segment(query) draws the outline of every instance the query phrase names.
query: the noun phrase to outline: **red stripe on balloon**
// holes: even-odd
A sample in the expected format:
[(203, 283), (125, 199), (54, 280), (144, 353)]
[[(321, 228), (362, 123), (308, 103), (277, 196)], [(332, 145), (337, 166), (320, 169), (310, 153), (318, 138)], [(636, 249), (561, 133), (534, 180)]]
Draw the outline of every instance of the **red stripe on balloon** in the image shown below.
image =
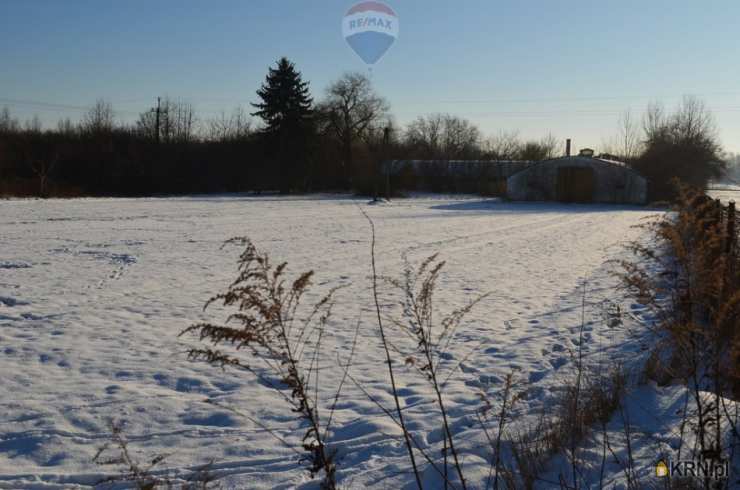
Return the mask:
[(363, 2), (353, 6), (347, 13), (346, 15), (350, 15), (361, 12), (370, 11), (376, 11), (388, 14), (393, 16), (397, 16), (391, 8), (381, 2), (369, 1), (367, 2)]

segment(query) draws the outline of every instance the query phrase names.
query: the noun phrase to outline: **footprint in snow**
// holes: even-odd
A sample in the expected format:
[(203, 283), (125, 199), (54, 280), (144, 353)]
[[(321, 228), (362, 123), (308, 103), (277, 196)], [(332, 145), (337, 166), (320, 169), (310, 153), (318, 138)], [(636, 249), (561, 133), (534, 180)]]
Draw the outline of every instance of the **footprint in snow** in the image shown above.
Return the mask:
[(465, 385), (475, 388), (482, 389), (487, 389), (494, 385), (501, 383), (501, 379), (494, 375), (481, 375), (476, 379), (465, 380)]
[(557, 358), (550, 360), (550, 364), (552, 365), (554, 369), (558, 369), (567, 363), (569, 361), (564, 357), (557, 357)]
[(479, 378), (480, 383), (484, 385), (488, 385), (501, 383), (501, 379), (498, 376), (494, 375), (481, 375)]
[(469, 374), (467, 373), (472, 373), (477, 372), (477, 369), (473, 367), (467, 365), (463, 363), (461, 363), (460, 366), (460, 370), (464, 373)]
[(526, 400), (532, 400), (541, 398), (545, 392), (545, 388), (538, 386), (531, 386), (526, 389), (521, 395), (521, 399)]
[(6, 261), (0, 261), (0, 269), (24, 269), (33, 267), (28, 263), (24, 262)]
[(177, 380), (175, 389), (180, 392), (187, 392), (202, 391), (204, 384), (202, 381), (195, 378), (182, 377)]
[(229, 392), (237, 390), (240, 386), (239, 383), (224, 381), (214, 381), (212, 383), (214, 387), (223, 392)]
[(541, 380), (545, 377), (546, 373), (546, 371), (533, 371), (529, 373), (529, 383), (535, 383)]
[(23, 301), (22, 301), (12, 297), (0, 296), (0, 305), (9, 307), (13, 307), (23, 305), (27, 305), (30, 303)]
[(224, 412), (219, 412), (208, 415), (194, 415), (183, 417), (182, 422), (187, 425), (215, 426), (216, 427), (233, 427), (238, 426), (238, 422), (231, 414)]

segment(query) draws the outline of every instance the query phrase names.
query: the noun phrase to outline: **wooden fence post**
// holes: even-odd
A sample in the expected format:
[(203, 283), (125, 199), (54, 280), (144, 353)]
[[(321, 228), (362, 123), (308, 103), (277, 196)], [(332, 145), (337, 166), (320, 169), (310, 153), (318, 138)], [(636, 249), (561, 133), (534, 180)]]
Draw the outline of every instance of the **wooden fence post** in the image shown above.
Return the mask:
[(715, 199), (715, 206), (717, 214), (717, 226), (721, 228), (722, 224), (723, 212), (723, 207), (720, 199)]
[(727, 220), (726, 229), (727, 233), (726, 238), (726, 253), (731, 255), (734, 251), (737, 238), (736, 233), (735, 224), (735, 220), (736, 210), (734, 201), (730, 201), (728, 205), (727, 212)]

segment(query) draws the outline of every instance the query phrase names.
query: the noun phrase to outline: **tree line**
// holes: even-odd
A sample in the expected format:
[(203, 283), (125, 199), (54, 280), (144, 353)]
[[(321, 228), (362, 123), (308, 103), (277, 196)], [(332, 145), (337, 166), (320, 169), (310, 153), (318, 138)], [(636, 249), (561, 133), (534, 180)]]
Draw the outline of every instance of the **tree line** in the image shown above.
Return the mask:
[[(562, 155), (563, 145), (550, 134), (539, 140), (522, 140), (516, 132), (502, 132), (486, 139), (473, 123), (458, 116), (440, 113), (420, 116), (401, 129), (396, 125), (387, 100), (376, 92), (367, 75), (348, 72), (329, 85), (317, 102), (311, 94), (310, 86), (292, 62), (282, 57), (268, 72), (250, 111), (241, 107), (209, 119), (200, 119), (190, 102), (168, 98), (158, 99), (157, 105), (141, 113), (134, 124), (118, 124), (113, 106), (105, 100), (98, 100), (76, 123), (67, 118), (60, 121), (55, 129), (43, 129), (38, 116), (21, 123), (6, 107), (0, 111), (0, 195), (71, 196), (75, 195), (116, 196), (254, 191), (306, 192), (327, 191), (352, 191), (369, 194), (377, 185), (380, 161), (387, 159), (447, 160), (518, 160), (537, 161)], [(675, 113), (668, 113), (660, 105), (650, 105), (641, 126), (627, 114), (622, 122), (619, 138), (604, 145), (607, 155), (628, 162), (650, 180), (654, 198), (670, 194), (670, 179), (676, 177), (698, 186), (722, 173), (723, 164), (714, 122), (708, 109), (697, 99), (687, 98)]]
[(710, 181), (726, 177), (730, 155), (724, 152), (720, 143), (717, 124), (711, 112), (704, 102), (694, 96), (686, 96), (671, 113), (661, 103), (649, 103), (641, 122), (636, 121), (628, 111), (621, 119), (619, 135), (611, 147), (618, 157), (648, 179), (649, 197), (653, 200), (672, 200), (679, 196), (676, 182), (695, 189), (704, 190)]

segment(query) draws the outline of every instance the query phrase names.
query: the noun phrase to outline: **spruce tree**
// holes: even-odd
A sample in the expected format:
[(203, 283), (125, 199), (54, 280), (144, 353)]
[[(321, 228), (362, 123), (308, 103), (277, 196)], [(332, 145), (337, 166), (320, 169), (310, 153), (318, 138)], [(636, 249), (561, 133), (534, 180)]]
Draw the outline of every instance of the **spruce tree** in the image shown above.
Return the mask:
[(265, 81), (257, 93), (261, 101), (252, 105), (258, 110), (251, 115), (260, 117), (265, 123), (263, 134), (266, 140), (269, 156), (277, 161), (279, 174), (278, 176), (280, 189), (283, 193), (303, 187), (307, 176), (309, 142), (313, 131), (313, 101), (309, 93), (308, 82), (303, 81), (301, 75), (287, 58), (283, 57), (277, 63), (277, 68), (270, 68)]

